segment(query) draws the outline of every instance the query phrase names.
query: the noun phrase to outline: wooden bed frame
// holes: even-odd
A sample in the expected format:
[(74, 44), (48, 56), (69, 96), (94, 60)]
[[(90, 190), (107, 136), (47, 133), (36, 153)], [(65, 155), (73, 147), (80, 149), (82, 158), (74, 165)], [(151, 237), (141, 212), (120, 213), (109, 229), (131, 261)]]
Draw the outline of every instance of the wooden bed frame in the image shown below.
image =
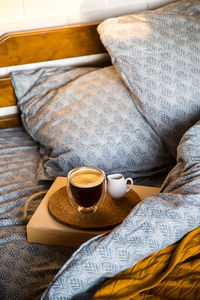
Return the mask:
[[(77, 57), (88, 55), (104, 53), (107, 52), (100, 40), (97, 30), (98, 23), (93, 23), (91, 24), (87, 24), (67, 26), (58, 27), (36, 30), (31, 30), (20, 32), (9, 33), (0, 37), (0, 68), (5, 67), (28, 64), (61, 59)], [(16, 105), (16, 97), (9, 77), (0, 78), (0, 108)], [(12, 115), (5, 117), (0, 117), (0, 129), (17, 126), (21, 124), (19, 115)]]

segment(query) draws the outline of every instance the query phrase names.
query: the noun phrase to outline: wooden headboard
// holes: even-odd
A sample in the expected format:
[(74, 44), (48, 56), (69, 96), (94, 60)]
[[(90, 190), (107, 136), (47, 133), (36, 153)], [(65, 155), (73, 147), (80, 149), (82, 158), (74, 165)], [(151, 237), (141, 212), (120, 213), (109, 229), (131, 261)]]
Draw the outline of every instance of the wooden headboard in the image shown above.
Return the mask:
[[(77, 57), (94, 54), (105, 53), (106, 50), (100, 40), (97, 30), (98, 23), (93, 24), (87, 24), (67, 26), (57, 27), (44, 29), (10, 33), (3, 35), (0, 39), (0, 68), (4, 67), (28, 64), (61, 59)], [(12, 85), (9, 77), (0, 78), (0, 108), (16, 105), (16, 99)], [(16, 115), (5, 117), (0, 117), (0, 128), (6, 128), (20, 125), (20, 117)]]

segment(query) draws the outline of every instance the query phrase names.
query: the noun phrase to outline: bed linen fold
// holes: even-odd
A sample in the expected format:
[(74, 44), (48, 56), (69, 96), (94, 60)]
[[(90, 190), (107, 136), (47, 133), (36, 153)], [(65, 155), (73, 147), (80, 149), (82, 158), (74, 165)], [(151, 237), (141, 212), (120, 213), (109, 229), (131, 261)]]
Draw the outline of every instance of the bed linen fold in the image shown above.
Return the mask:
[(181, 239), (189, 232), (200, 226), (200, 126), (200, 122), (198, 122), (184, 134), (179, 144), (177, 151), (177, 164), (169, 174), (164, 183), (160, 193), (147, 198), (137, 205), (130, 214), (119, 227), (115, 228), (110, 234), (100, 236), (90, 240), (81, 246), (61, 269), (56, 276), (43, 295), (41, 299), (91, 299), (93, 295), (105, 280), (112, 277), (129, 268), (134, 266), (142, 259), (165, 248)]
[(200, 291), (200, 267), (200, 226), (198, 228), (187, 234), (181, 241), (169, 246), (158, 252), (157, 252), (142, 260), (133, 267), (125, 271), (106, 281), (93, 297), (93, 300), (113, 299), (125, 300), (130, 299), (134, 300), (157, 299), (171, 299), (175, 300), (186, 299), (199, 299)]

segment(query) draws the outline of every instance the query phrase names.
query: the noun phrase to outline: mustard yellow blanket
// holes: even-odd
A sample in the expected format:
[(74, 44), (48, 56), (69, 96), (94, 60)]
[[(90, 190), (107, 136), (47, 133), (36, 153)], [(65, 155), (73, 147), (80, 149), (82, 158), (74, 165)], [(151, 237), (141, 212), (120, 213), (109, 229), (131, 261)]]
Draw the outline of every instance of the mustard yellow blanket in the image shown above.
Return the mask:
[(169, 299), (178, 300), (182, 299), (187, 300), (196, 300), (200, 299), (200, 227), (189, 233), (180, 241), (158, 252), (153, 254), (142, 260), (133, 267), (126, 270), (120, 273), (116, 276), (106, 281), (100, 289), (96, 293), (93, 298), (94, 300), (101, 299), (116, 299), (125, 300), (132, 299), (136, 300), (147, 299), (159, 300)]

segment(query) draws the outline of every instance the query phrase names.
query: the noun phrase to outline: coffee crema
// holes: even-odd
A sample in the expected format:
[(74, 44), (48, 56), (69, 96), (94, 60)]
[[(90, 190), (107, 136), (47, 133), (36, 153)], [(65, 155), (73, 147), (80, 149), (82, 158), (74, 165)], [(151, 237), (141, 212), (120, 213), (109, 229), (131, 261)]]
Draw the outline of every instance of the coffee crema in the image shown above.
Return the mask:
[(104, 176), (100, 171), (92, 169), (81, 169), (83, 170), (78, 170), (71, 175), (70, 179), (70, 183), (74, 185), (75, 186), (84, 188), (85, 187), (91, 187), (95, 186), (99, 184), (104, 180)]

